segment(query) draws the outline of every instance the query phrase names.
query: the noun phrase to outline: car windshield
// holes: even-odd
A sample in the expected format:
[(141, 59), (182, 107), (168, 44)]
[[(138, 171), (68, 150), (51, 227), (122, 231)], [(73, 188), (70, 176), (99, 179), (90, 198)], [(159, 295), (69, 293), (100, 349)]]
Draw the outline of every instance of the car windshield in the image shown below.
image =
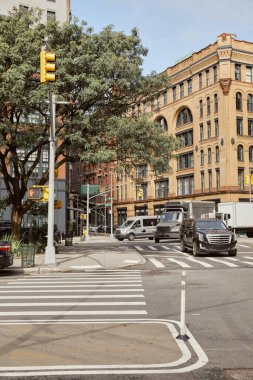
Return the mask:
[(226, 230), (227, 228), (225, 224), (220, 220), (215, 220), (211, 221), (207, 220), (202, 220), (204, 221), (197, 221), (196, 224), (196, 229), (199, 230)]
[(125, 228), (128, 227), (133, 224), (134, 220), (126, 220), (121, 226), (121, 228)]
[(169, 211), (171, 212), (166, 212), (163, 214), (161, 216), (160, 222), (163, 223), (173, 221), (180, 222), (182, 218), (182, 213), (177, 211)]

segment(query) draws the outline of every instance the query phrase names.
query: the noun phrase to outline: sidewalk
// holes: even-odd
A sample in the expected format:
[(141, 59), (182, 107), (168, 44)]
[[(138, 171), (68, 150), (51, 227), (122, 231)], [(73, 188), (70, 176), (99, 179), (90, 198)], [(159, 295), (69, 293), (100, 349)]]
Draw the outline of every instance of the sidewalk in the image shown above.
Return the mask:
[[(113, 269), (127, 267), (133, 265), (137, 265), (145, 263), (145, 259), (133, 249), (128, 246), (127, 242), (120, 242), (114, 238), (104, 235), (99, 235), (95, 236), (90, 236), (90, 241), (81, 241), (79, 237), (74, 237), (72, 246), (65, 246), (65, 240), (59, 247), (59, 253), (55, 255), (56, 259), (56, 264), (45, 265), (45, 254), (35, 254), (35, 266), (30, 268), (21, 268), (21, 258), (14, 258), (14, 265), (4, 270), (7, 271), (16, 271), (20, 273), (25, 273), (60, 272), (81, 271), (99, 269)], [(113, 247), (110, 245), (113, 241)]]

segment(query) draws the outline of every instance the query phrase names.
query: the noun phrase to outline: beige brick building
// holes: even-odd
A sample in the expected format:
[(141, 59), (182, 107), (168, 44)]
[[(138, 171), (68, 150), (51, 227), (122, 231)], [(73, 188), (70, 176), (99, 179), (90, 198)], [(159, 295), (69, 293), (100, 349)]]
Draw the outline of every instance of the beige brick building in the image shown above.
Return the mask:
[(146, 165), (137, 166), (134, 181), (127, 178), (118, 178), (116, 182), (116, 199), (114, 211), (115, 223), (119, 224), (127, 217), (135, 215), (151, 215), (160, 213), (165, 202), (172, 199), (199, 200), (213, 200), (217, 202), (236, 201), (249, 201), (251, 191), (245, 179), (251, 169), (253, 174), (253, 80), (252, 76), (253, 64), (253, 43), (237, 40), (235, 35), (224, 33), (217, 37), (217, 41), (197, 52), (193, 53), (166, 70), (171, 80), (171, 88), (156, 95), (144, 102), (134, 105), (132, 111), (146, 113), (152, 112), (152, 117), (165, 132), (177, 136), (182, 139), (182, 146), (177, 152), (177, 159), (171, 162), (173, 174), (163, 173), (155, 176)]
[(51, 18), (55, 19), (60, 22), (69, 22), (71, 13), (70, 10), (70, 0), (0, 0), (0, 15), (8, 15), (9, 13), (14, 7), (18, 9), (21, 7), (25, 9), (28, 9), (32, 7), (37, 7), (43, 10), (43, 21), (46, 22), (46, 20)]

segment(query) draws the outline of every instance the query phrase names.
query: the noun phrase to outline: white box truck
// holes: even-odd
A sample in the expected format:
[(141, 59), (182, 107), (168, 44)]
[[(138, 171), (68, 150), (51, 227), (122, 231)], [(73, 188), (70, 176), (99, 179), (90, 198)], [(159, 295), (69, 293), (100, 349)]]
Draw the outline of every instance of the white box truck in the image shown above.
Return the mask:
[(218, 203), (218, 214), (222, 214), (221, 215), (222, 220), (224, 220), (228, 227), (232, 229), (236, 233), (245, 233), (249, 237), (253, 237), (253, 202), (227, 202), (223, 203)]

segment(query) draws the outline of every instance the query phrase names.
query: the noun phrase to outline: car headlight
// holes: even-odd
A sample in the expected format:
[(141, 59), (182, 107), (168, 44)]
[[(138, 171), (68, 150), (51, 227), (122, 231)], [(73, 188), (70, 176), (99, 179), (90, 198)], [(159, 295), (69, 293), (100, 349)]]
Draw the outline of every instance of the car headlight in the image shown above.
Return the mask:
[(204, 242), (205, 241), (204, 236), (203, 234), (199, 233), (197, 233), (198, 240)]
[(180, 228), (180, 226), (176, 226), (172, 228), (171, 227), (171, 232), (179, 232)]

